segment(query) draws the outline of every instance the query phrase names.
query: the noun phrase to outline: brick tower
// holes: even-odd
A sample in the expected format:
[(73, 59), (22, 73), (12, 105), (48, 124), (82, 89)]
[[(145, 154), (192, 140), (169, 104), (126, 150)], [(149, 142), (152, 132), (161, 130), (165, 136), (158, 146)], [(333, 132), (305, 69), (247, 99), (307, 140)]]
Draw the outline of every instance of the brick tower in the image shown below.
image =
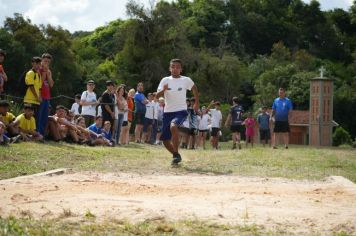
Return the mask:
[(333, 113), (333, 81), (323, 76), (325, 69), (322, 67), (320, 70), (320, 77), (315, 78), (311, 80), (310, 87), (310, 98), (309, 137), (309, 144), (313, 146), (331, 146), (332, 144)]

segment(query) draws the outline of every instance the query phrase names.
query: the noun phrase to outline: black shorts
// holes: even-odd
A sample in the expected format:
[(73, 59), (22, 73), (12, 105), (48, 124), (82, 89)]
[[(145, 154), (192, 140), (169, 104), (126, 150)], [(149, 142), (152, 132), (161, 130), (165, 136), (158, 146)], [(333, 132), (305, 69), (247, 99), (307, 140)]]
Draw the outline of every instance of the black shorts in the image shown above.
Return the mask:
[(138, 125), (144, 125), (145, 115), (144, 113), (135, 113), (135, 124)]
[(129, 126), (128, 125), (128, 121), (123, 121), (122, 126), (123, 127)]
[(269, 129), (267, 130), (260, 129), (259, 132), (260, 130), (260, 140), (270, 140), (270, 131)]
[(288, 121), (275, 121), (274, 132), (277, 133), (281, 133), (290, 132), (289, 124)]
[(189, 135), (193, 136), (197, 134), (197, 129), (193, 128), (190, 128), (189, 131)]
[(211, 136), (215, 137), (219, 135), (218, 134), (220, 130), (220, 128), (213, 127), (212, 129)]
[(207, 133), (208, 132), (207, 128), (206, 130), (199, 130), (199, 133)]
[(189, 128), (183, 127), (179, 127), (179, 131), (185, 134), (189, 134), (190, 130)]
[(231, 125), (230, 127), (230, 131), (233, 133), (238, 132), (238, 133), (242, 133), (243, 131), (243, 126), (241, 125)]

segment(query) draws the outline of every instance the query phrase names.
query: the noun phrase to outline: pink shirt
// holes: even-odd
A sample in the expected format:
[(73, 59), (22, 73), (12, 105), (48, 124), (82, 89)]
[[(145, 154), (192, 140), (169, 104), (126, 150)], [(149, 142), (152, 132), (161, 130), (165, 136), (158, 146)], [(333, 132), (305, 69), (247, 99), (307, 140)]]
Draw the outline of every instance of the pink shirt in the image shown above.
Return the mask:
[(244, 122), (246, 127), (246, 136), (248, 137), (252, 137), (254, 134), (254, 130), (255, 122), (254, 118), (246, 118)]

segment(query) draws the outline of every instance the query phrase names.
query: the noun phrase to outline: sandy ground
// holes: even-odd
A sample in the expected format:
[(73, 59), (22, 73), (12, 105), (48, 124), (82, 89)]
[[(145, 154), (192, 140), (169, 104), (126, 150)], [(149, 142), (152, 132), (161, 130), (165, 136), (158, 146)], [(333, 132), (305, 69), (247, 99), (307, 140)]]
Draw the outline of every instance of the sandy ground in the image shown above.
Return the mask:
[(11, 214), (19, 216), (25, 212), (29, 213), (36, 218), (54, 218), (63, 215), (64, 210), (69, 210), (78, 217), (89, 211), (95, 215), (97, 219), (112, 218), (121, 219), (125, 218), (133, 222), (160, 217), (168, 220), (195, 219), (232, 224), (254, 224), (261, 225), (267, 230), (283, 229), (296, 234), (313, 234), (317, 232), (323, 235), (327, 235), (342, 230), (351, 234), (356, 232), (356, 185), (342, 177), (330, 177), (323, 181), (300, 181), (275, 178), (264, 178), (229, 176), (212, 176), (190, 175), (180, 176), (156, 175), (112, 174), (90, 173), (67, 173), (62, 175), (48, 176), (29, 176), (0, 181), (0, 215), (4, 217)]

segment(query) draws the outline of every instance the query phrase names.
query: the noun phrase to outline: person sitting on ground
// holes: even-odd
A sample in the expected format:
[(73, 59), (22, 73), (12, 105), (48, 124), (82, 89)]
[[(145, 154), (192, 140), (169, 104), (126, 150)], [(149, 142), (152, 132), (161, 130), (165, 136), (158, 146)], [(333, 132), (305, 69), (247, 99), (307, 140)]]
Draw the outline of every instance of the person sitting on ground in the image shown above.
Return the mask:
[(49, 136), (55, 141), (59, 141), (63, 140), (67, 138), (71, 138), (74, 142), (78, 143), (79, 139), (77, 134), (78, 130), (75, 124), (71, 123), (67, 118), (67, 111), (65, 107), (61, 105), (60, 105), (56, 107), (56, 112), (54, 116), (50, 116), (49, 119)]
[(5, 135), (6, 129), (6, 127), (4, 123), (0, 121), (0, 145), (4, 145), (8, 144), (10, 139)]
[(6, 128), (5, 130), (5, 134), (10, 137), (13, 137), (19, 134), (14, 122), (16, 118), (13, 114), (9, 112), (9, 110), (10, 104), (5, 100), (0, 100), (0, 121), (3, 122)]
[(79, 129), (78, 136), (80, 145), (81, 144), (86, 144), (90, 146), (96, 146), (103, 145), (104, 142), (102, 138), (99, 137), (102, 135), (99, 135), (92, 131), (87, 128), (85, 122), (85, 118), (81, 116), (79, 116), (76, 120), (76, 124), (78, 131)]
[[(102, 127), (103, 119), (101, 116), (97, 116), (94, 123), (88, 127), (88, 130), (92, 131), (92, 133), (91, 137), (95, 139), (96, 138), (98, 138), (102, 140), (101, 145), (111, 146), (110, 141), (106, 139), (103, 135), (103, 131)], [(95, 133), (96, 135), (96, 136), (92, 134)]]
[(105, 139), (109, 140), (110, 144), (110, 146), (114, 146), (114, 141), (112, 137), (111, 126), (111, 125), (110, 121), (105, 121), (104, 124), (102, 131), (102, 134)]
[(14, 122), (14, 126), (18, 126), (19, 134), (20, 134), (23, 141), (39, 141), (43, 140), (43, 136), (38, 132), (36, 130), (36, 122), (34, 116), (34, 107), (30, 104), (25, 104), (24, 107), (24, 113), (18, 116)]

